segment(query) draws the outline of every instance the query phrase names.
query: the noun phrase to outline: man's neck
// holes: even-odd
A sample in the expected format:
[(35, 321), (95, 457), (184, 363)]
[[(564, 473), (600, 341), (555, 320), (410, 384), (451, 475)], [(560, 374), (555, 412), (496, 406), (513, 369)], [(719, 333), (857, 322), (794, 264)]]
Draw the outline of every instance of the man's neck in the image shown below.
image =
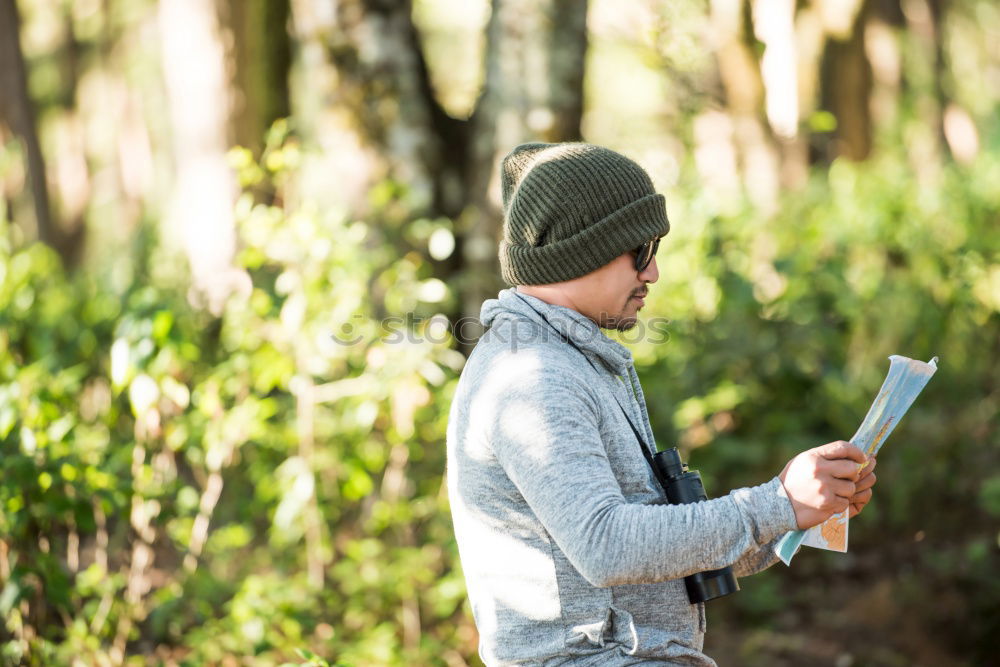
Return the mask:
[(551, 305), (563, 306), (578, 312), (582, 312), (575, 304), (570, 296), (557, 286), (543, 285), (521, 285), (514, 288), (520, 293), (535, 297)]

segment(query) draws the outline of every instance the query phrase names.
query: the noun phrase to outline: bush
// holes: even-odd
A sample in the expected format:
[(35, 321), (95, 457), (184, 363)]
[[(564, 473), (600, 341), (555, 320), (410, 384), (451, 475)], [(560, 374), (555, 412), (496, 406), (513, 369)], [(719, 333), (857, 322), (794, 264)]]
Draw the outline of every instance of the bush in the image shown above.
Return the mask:
[(472, 637), (442, 486), (447, 405), (462, 357), (444, 341), (388, 344), (375, 314), (403, 315), (389, 300), (372, 298), (380, 284), (409, 295), (418, 292), (426, 269), (418, 256), (397, 257), (373, 226), (303, 204), (280, 206), (256, 201), (250, 191), (272, 191), (293, 176), (297, 145), (279, 131), (259, 165), (234, 154), (249, 191), (239, 201), (241, 264), (252, 279), (249, 293), (232, 295), (218, 319), (192, 307), (184, 297), (184, 277), (162, 270), (116, 292), (110, 275), (66, 276), (53, 253), (41, 245), (0, 249), (0, 470), (2, 606), (7, 660), (39, 665), (76, 658), (95, 664), (129, 655), (172, 657), (194, 664), (220, 661), (225, 655), (254, 656), (256, 665), (296, 659), (298, 647), (353, 663), (435, 663)]

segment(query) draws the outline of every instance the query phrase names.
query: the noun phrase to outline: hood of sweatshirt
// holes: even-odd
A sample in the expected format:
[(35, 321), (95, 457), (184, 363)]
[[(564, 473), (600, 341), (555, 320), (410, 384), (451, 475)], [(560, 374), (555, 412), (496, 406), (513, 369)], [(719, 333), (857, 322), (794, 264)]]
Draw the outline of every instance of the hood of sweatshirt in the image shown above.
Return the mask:
[(598, 361), (616, 375), (629, 376), (634, 363), (630, 350), (605, 335), (597, 324), (582, 314), (569, 308), (550, 304), (539, 299), (519, 292), (513, 287), (499, 292), (498, 298), (485, 301), (482, 307), (480, 317), (481, 323), (490, 330), (507, 324), (512, 329), (506, 333), (512, 336), (514, 341), (527, 343), (535, 340), (534, 336), (550, 337), (556, 334), (568, 341), (592, 360)]

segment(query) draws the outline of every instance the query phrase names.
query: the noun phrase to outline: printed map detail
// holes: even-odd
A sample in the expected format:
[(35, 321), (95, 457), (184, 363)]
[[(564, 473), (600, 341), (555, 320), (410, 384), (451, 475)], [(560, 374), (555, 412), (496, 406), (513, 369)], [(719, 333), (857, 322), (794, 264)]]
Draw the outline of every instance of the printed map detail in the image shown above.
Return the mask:
[(820, 525), (821, 531), (821, 536), (828, 546), (828, 548), (840, 551), (846, 551), (847, 535), (847, 519), (845, 515), (837, 515), (845, 518), (841, 520), (832, 520), (837, 517), (834, 517)]
[[(869, 457), (874, 456), (937, 369), (937, 357), (925, 363), (897, 355), (889, 356), (890, 366), (888, 374), (877, 396), (858, 430), (850, 441)], [(848, 534), (848, 511), (831, 516), (824, 523), (804, 531), (800, 530), (787, 533), (776, 545), (775, 552), (787, 566), (801, 545), (843, 552), (847, 552)]]

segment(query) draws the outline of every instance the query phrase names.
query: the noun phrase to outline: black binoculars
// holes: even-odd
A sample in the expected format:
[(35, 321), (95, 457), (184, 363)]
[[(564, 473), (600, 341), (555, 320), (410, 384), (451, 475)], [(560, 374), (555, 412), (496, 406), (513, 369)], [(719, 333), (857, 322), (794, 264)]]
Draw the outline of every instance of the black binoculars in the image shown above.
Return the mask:
[[(687, 464), (682, 463), (676, 447), (656, 453), (653, 458), (655, 472), (670, 504), (685, 504), (708, 500), (700, 475), (697, 471), (689, 471)], [(687, 576), (684, 580), (689, 599), (692, 604), (703, 602), (730, 594), (739, 590), (739, 585), (729, 566), (719, 569), (701, 572)]]

